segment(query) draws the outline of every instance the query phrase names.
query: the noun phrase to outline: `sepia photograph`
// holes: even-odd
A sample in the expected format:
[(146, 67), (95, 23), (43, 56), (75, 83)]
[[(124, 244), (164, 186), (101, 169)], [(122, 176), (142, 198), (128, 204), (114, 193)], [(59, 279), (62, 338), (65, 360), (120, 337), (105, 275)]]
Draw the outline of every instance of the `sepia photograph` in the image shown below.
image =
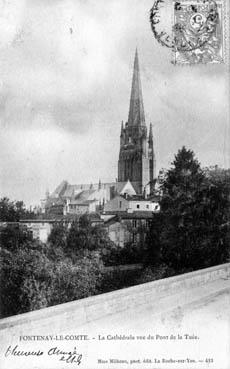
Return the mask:
[(0, 369), (64, 369), (78, 366), (84, 369), (230, 369), (230, 121), (229, 4), (226, 0), (0, 0), (0, 344)]

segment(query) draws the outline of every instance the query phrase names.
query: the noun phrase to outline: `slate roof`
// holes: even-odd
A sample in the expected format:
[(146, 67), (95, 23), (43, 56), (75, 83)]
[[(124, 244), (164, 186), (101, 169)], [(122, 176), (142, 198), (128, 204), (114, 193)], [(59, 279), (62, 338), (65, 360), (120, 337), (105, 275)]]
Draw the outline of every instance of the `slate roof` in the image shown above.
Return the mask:
[(65, 191), (62, 196), (63, 197), (72, 197), (74, 194), (74, 189), (75, 191), (74, 187), (76, 187), (72, 185), (68, 185)]
[(93, 189), (88, 189), (90, 190), (85, 190), (81, 192), (75, 196), (75, 200), (87, 200), (89, 196), (95, 193), (97, 191)]
[[(55, 190), (50, 196), (52, 198), (58, 197), (62, 197), (65, 198), (74, 196), (76, 193), (84, 191), (97, 191), (98, 189), (99, 183), (93, 184), (76, 184), (72, 185), (70, 184), (66, 181), (62, 181)], [(117, 182), (109, 182), (107, 183), (103, 183), (101, 184), (102, 188), (108, 188), (116, 185)]]
[[(94, 184), (78, 184), (72, 185), (68, 183), (68, 182), (64, 180), (58, 186), (50, 196), (51, 197), (47, 200), (47, 204), (51, 203), (49, 201), (53, 202), (57, 199), (63, 199), (75, 197), (75, 199), (87, 199), (93, 192), (98, 191), (98, 183)], [(106, 188), (108, 189), (112, 187), (114, 187), (116, 192), (119, 194), (127, 183), (127, 181), (123, 181), (125, 182), (111, 182), (103, 183), (101, 184), (102, 188)], [(137, 182), (131, 182), (132, 185), (135, 191), (138, 193), (139, 189), (139, 183)]]
[(67, 181), (64, 180), (64, 182), (63, 180), (51, 195), (50, 197), (62, 196), (64, 193), (68, 185), (69, 185)]
[(119, 221), (123, 219), (131, 219), (129, 220), (136, 219), (140, 219), (151, 220), (153, 217), (154, 212), (144, 211), (133, 211), (135, 212), (130, 213), (123, 211), (115, 211), (117, 212), (106, 212), (106, 215), (108, 215), (111, 213), (111, 215), (114, 214), (114, 217), (107, 220), (105, 220), (105, 224), (109, 223), (111, 221)]
[(70, 205), (81, 205), (85, 206), (91, 204), (89, 203), (93, 203), (97, 200), (72, 200), (70, 203)]
[(62, 206), (60, 205), (64, 205), (64, 200), (59, 198), (55, 198), (54, 196), (54, 198), (50, 197), (51, 198), (48, 198), (45, 206), (48, 207), (56, 205), (56, 206), (58, 205)]
[[(124, 187), (127, 183), (129, 181), (125, 181), (123, 182), (114, 182), (110, 184), (112, 186), (110, 187), (115, 187), (115, 189), (118, 193), (118, 194), (122, 191)], [(135, 182), (131, 181), (130, 182), (134, 189), (137, 194), (139, 191), (139, 182)]]

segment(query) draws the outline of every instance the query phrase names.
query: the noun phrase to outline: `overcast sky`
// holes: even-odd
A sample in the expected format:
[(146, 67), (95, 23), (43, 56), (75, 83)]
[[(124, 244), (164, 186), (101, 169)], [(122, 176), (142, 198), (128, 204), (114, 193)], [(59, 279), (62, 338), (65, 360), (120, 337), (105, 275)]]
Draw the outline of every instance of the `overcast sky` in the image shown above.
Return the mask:
[(217, 164), (223, 166), (230, 162), (226, 147), (226, 133), (228, 120), (227, 67), (223, 65), (185, 66), (175, 66), (170, 63), (171, 57), (170, 50), (158, 44), (151, 31), (148, 19), (153, 0), (0, 0), (0, 113), (1, 135), (0, 142), (1, 186), (0, 197), (5, 195), (13, 199), (23, 199), (27, 204), (39, 202), (48, 187), (51, 192), (64, 178), (70, 183), (83, 183), (114, 180), (117, 175), (117, 165), (119, 149), (119, 140), (121, 120), (127, 121), (131, 84), (133, 63), (136, 45), (138, 46), (146, 121), (153, 123), (157, 168), (168, 167), (178, 149), (184, 145), (194, 150), (202, 165)]

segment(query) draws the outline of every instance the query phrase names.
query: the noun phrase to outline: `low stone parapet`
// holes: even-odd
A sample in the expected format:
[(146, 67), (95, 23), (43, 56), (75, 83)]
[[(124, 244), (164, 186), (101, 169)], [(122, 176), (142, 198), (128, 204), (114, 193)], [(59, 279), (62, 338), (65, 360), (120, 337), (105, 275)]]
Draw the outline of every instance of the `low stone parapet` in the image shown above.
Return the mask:
[(91, 321), (99, 319), (111, 314), (115, 314), (123, 311), (129, 309), (137, 308), (146, 305), (150, 305), (161, 298), (175, 294), (182, 290), (186, 290), (194, 288), (219, 279), (227, 279), (230, 275), (230, 263), (192, 272), (139, 285), (112, 292), (107, 293), (67, 303), (62, 304), (31, 312), (7, 318), (0, 320), (0, 329), (4, 329), (37, 321), (49, 320), (51, 321), (61, 319), (63, 324), (71, 320), (75, 326), (81, 325)]

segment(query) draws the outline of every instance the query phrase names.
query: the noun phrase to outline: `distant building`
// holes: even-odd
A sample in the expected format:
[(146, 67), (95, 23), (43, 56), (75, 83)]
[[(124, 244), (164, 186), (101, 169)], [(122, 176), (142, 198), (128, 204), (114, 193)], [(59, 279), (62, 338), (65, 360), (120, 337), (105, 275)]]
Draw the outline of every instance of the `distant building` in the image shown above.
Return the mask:
[(43, 212), (50, 217), (54, 217), (72, 214), (82, 214), (96, 212), (101, 212), (105, 204), (110, 201), (111, 198), (121, 194), (125, 196), (136, 196), (136, 191), (130, 181), (124, 182), (103, 183), (99, 182), (99, 184), (79, 185), (70, 185), (67, 181), (63, 181), (51, 195), (43, 203)]
[(118, 165), (118, 182), (121, 182), (129, 180), (135, 188), (138, 194), (146, 194), (153, 193), (156, 167), (155, 156), (153, 144), (153, 137), (152, 126), (150, 123), (149, 136), (147, 133), (147, 127), (145, 121), (144, 107), (142, 93), (138, 55), (137, 50), (136, 50), (133, 75), (128, 121), (125, 124), (121, 123), (120, 145), (120, 149)]
[(49, 217), (51, 218), (62, 217), (64, 214), (64, 210), (65, 202), (63, 199), (59, 198), (50, 198), (46, 201), (44, 213)]
[(104, 206), (104, 210), (101, 216), (105, 223), (110, 239), (117, 245), (123, 247), (126, 243), (130, 242), (134, 243), (139, 242), (144, 242), (146, 234), (146, 231), (151, 223), (154, 213), (158, 213), (160, 211), (160, 207), (157, 199), (147, 200), (137, 196), (135, 197), (131, 197), (118, 195)]
[(129, 213), (125, 212), (120, 212), (119, 214), (112, 216), (104, 222), (106, 228), (108, 232), (109, 237), (117, 246), (124, 247), (126, 243), (131, 243), (144, 242), (146, 235), (146, 231), (150, 226), (153, 215), (151, 212), (142, 211), (138, 212)]
[(59, 221), (50, 219), (27, 219), (23, 220), (20, 220), (20, 225), (22, 225), (26, 226), (28, 231), (32, 233), (34, 239), (37, 239), (44, 243), (47, 242), (48, 236), (49, 236), (54, 225), (55, 224), (56, 224), (61, 221)]
[[(26, 230), (31, 232), (34, 239), (38, 239), (42, 242), (46, 243), (51, 232), (53, 228), (56, 224), (64, 224), (69, 228), (71, 225), (73, 221), (78, 221), (79, 217), (75, 216), (75, 214), (69, 214), (71, 215), (65, 217), (54, 219), (25, 219), (18, 221), (20, 222), (9, 223), (13, 225), (12, 226), (16, 227), (20, 227)], [(102, 226), (104, 225), (104, 221), (100, 218), (100, 216), (96, 214), (96, 215), (92, 214), (89, 219), (92, 226)], [(2, 225), (6, 226), (7, 222)], [(0, 224), (0, 230), (1, 228), (1, 222)], [(78, 214), (81, 215), (83, 214)]]
[[(155, 172), (156, 170), (156, 165), (153, 141), (152, 126), (150, 122), (149, 134), (146, 126), (139, 65), (138, 54), (136, 50), (134, 65), (133, 74), (128, 121), (121, 125), (120, 144), (120, 148), (118, 164), (118, 180), (108, 183), (103, 183), (100, 181), (96, 184), (81, 184), (71, 185), (66, 181), (62, 181), (51, 195), (47, 190), (46, 200), (42, 200), (42, 212), (52, 217), (70, 214), (77, 214), (90, 213), (95, 211), (100, 212), (107, 203), (118, 195), (129, 197), (138, 195), (146, 198), (154, 193), (156, 178)], [(152, 204), (143, 203), (139, 204), (132, 204), (137, 209), (148, 209), (148, 206), (152, 207)]]
[(97, 200), (67, 200), (66, 204), (64, 208), (64, 215), (69, 214), (73, 214), (80, 215), (84, 214), (95, 213), (97, 210)]
[(141, 198), (135, 198), (131, 197), (131, 198), (128, 197), (126, 198), (122, 196), (116, 196), (116, 197), (108, 202), (104, 207), (104, 214), (108, 214), (111, 213), (115, 214), (122, 211), (123, 212), (127, 212), (129, 213), (143, 211), (154, 213), (152, 212), (159, 212), (160, 208), (159, 203), (155, 201), (150, 200)]
[(0, 232), (7, 227), (9, 227), (12, 229), (17, 230), (21, 230), (30, 233), (34, 239), (37, 239), (44, 243), (46, 242), (51, 231), (54, 225), (54, 224), (58, 222), (57, 220), (48, 219), (24, 219), (17, 222), (0, 222)]

